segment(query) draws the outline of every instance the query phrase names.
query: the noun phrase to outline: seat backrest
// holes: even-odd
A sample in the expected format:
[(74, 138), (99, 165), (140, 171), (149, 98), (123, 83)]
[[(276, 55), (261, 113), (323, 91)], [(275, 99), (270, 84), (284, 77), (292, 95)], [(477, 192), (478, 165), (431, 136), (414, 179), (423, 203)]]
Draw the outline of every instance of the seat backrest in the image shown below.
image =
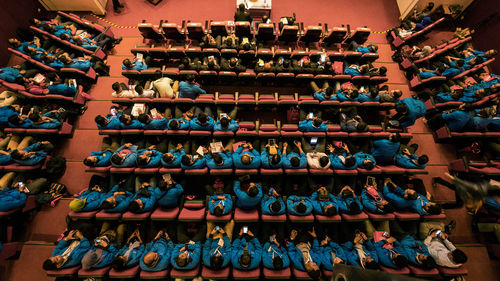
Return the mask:
[(240, 37), (241, 36), (249, 36), (251, 33), (251, 26), (249, 22), (245, 21), (238, 21), (236, 22), (235, 23), (235, 32), (236, 36)]
[(334, 27), (329, 33), (327, 37), (327, 40), (332, 43), (341, 43), (344, 39), (347, 33), (347, 29), (343, 27)]
[(356, 43), (361, 44), (365, 43), (367, 40), (371, 32), (372, 31), (368, 28), (364, 27), (358, 27), (354, 33), (354, 34), (351, 35), (351, 39), (355, 41)]
[(257, 30), (257, 34), (260, 35), (266, 34), (270, 35), (274, 33), (274, 26), (273, 24), (259, 23)]
[(188, 36), (190, 39), (199, 40), (205, 35), (205, 32), (204, 28), (201, 23), (187, 23), (187, 26)]
[(164, 34), (165, 38), (170, 39), (176, 39), (182, 37), (182, 32), (180, 27), (175, 23), (163, 23), (161, 27)]
[(227, 22), (224, 21), (220, 22), (215, 22), (215, 21), (210, 23), (210, 30), (212, 34), (213, 37), (215, 37), (219, 35), (223, 36), (227, 36), (228, 35)]
[(297, 36), (298, 32), (298, 26), (294, 25), (284, 25), (281, 31), (281, 35), (284, 36)]
[(310, 41), (315, 41), (313, 42), (319, 41), (320, 37), (321, 39), (322, 31), (322, 27), (320, 26), (308, 26), (305, 30), (303, 36), (309, 40)]
[(159, 35), (158, 33), (153, 26), (153, 24), (149, 23), (139, 23), (138, 26), (138, 28), (142, 36), (147, 39), (154, 39), (158, 37)]

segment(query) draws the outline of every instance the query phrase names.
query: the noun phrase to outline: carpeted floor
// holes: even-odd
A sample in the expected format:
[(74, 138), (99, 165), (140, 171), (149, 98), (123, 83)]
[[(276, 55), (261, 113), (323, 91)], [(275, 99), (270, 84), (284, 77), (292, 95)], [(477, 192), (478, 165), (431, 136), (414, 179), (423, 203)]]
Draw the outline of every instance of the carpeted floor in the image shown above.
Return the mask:
[[(90, 174), (84, 172), (82, 159), (92, 151), (99, 149), (102, 137), (98, 135), (93, 119), (97, 115), (107, 111), (111, 103), (111, 84), (116, 81), (125, 81), (120, 75), (121, 60), (130, 55), (130, 48), (142, 44), (142, 38), (136, 29), (124, 29), (112, 27), (116, 35), (124, 36), (122, 43), (116, 47), (108, 58), (111, 68), (111, 77), (101, 77), (89, 93), (96, 99), (88, 102), (89, 110), (77, 121), (75, 135), (59, 149), (59, 153), (68, 159), (68, 168), (61, 181), (66, 184), (70, 192), (77, 193), (89, 182)], [(367, 26), (374, 31), (383, 31), (398, 24), (398, 10), (394, 0), (337, 0), (333, 1), (319, 0), (312, 1), (274, 0), (271, 18), (274, 22), (281, 16), (288, 16), (295, 12), (298, 21), (307, 25), (311, 24), (326, 23), (331, 27), (349, 23), (352, 27)], [(155, 7), (144, 0), (121, 0), (125, 7), (120, 14), (114, 13), (108, 0), (108, 14), (105, 19), (121, 26), (134, 26), (143, 19), (156, 24), (163, 19), (180, 24), (182, 20), (190, 20), (194, 22), (203, 22), (207, 20), (232, 20), (235, 9), (235, 0), (204, 1), (196, 0), (165, 0)], [(45, 207), (39, 212), (31, 223), (27, 233), (29, 244), (24, 246), (21, 255), (17, 260), (0, 263), (0, 280), (24, 281), (39, 280), (49, 280), (41, 269), (41, 261), (51, 253), (51, 244), (64, 228), (69, 199), (61, 200), (55, 208)], [(457, 228), (451, 239), (459, 243), (459, 247), (465, 250), (470, 257), (467, 266), (469, 273), (467, 280), (487, 280), (496, 281), (500, 275), (499, 262), (488, 260), (484, 246), (478, 245), (470, 226), (471, 220), (462, 209), (447, 212), (447, 216), (457, 220)], [(453, 147), (434, 143), (431, 133), (420, 120), (410, 129), (414, 136), (412, 142), (418, 143), (423, 153), (430, 154), (429, 175), (422, 176), (431, 194), (439, 201), (455, 199), (453, 193), (443, 188), (432, 189), (430, 177), (443, 174), (447, 169), (448, 162), (456, 157)], [(376, 65), (385, 65), (388, 69), (388, 84), (391, 89), (402, 89), (405, 97), (411, 96), (407, 81), (397, 65), (391, 58), (392, 52), (383, 34), (372, 34), (368, 41), (379, 44), (379, 58)], [(430, 40), (437, 42), (448, 37), (450, 33), (440, 32)], [(279, 89), (261, 89), (261, 91), (295, 92), (301, 89)], [(216, 87), (206, 87), (210, 91), (235, 91), (231, 88)], [(97, 19), (88, 14), (87, 18)]]

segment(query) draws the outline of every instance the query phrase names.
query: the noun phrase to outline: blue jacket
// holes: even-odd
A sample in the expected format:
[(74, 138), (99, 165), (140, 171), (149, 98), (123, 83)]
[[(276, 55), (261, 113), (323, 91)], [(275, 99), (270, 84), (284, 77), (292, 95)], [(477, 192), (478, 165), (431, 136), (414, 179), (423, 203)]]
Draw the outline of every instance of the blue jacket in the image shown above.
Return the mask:
[(189, 83), (185, 81), (181, 81), (179, 84), (178, 88), (179, 92), (179, 98), (185, 98), (196, 99), (197, 96), (201, 94), (206, 94), (206, 91), (202, 89), (197, 85), (194, 83)]
[(421, 101), (413, 98), (406, 98), (401, 100), (396, 103), (396, 106), (400, 104), (406, 104), (408, 108), (408, 111), (405, 117), (399, 122), (402, 127), (406, 127), (414, 125), (415, 121), (419, 118), (425, 116), (426, 112), (426, 108), (425, 103)]
[(500, 211), (500, 202), (498, 201), (493, 197), (486, 197), (484, 203), (485, 207), (487, 207), (487, 209), (491, 209), (496, 211)]
[[(88, 239), (84, 237), (80, 240), (80, 244), (75, 248), (73, 250), (70, 254), (68, 259), (66, 263), (61, 266), (61, 268), (68, 268), (80, 265), (82, 259), (84, 255), (88, 252), (91, 247), (90, 243)], [(57, 245), (52, 252), (52, 256), (57, 256), (62, 255), (65, 251), (70, 245), (70, 241), (60, 240)]]
[(422, 80), (437, 76), (435, 72), (436, 71), (421, 71), (419, 74), (419, 75)]
[(106, 117), (108, 120), (108, 124), (105, 124), (107, 125), (103, 127), (98, 124), (97, 125), (98, 129), (101, 130), (119, 130), (122, 128), (122, 124), (119, 119), (118, 117), (113, 116), (111, 117)]
[(183, 155), (184, 156), (186, 154), (184, 149), (176, 150), (177, 149), (173, 149), (168, 152), (171, 153), (173, 155), (174, 159), (172, 162), (173, 163), (167, 163), (162, 159), (161, 158), (161, 163), (164, 167), (169, 168), (179, 168), (180, 166), (181, 160)]
[(329, 129), (328, 128), (323, 122), (320, 126), (321, 127), (314, 127), (313, 124), (313, 120), (304, 120), (299, 123), (299, 130), (302, 132), (325, 132)]
[(32, 166), (44, 161), (47, 155), (47, 153), (42, 151), (37, 151), (41, 149), (42, 144), (40, 143), (35, 143), (23, 149), (23, 151), (30, 152), (35, 152), (35, 155), (29, 157), (23, 160), (18, 160), (14, 159), (15, 162), (21, 165), (26, 166)]
[(156, 202), (156, 193), (154, 188), (148, 185), (147, 189), (149, 193), (149, 197), (140, 196), (141, 192), (141, 188), (136, 192), (134, 197), (133, 200), (138, 199), (142, 201), (144, 206), (143, 205), (143, 209), (140, 210), (136, 213), (143, 213), (151, 211), (154, 207)]
[[(254, 238), (247, 242), (245, 238), (236, 238), (233, 242), (232, 246), (231, 257), (231, 262), (234, 268), (241, 270), (252, 270), (258, 267), (261, 261), (262, 247), (259, 242), (257, 238)], [(240, 264), (239, 259), (244, 251), (244, 249), (248, 242), (248, 251), (252, 258), (249, 267), (243, 268)]]
[(141, 149), (139, 150), (138, 151), (138, 156), (142, 155), (147, 151), (151, 151), (152, 153), (153, 154), (149, 155), (150, 159), (148, 163), (145, 165), (144, 166), (140, 165), (137, 162), (137, 167), (144, 168), (152, 168), (159, 167), (161, 163), (162, 153), (156, 150), (152, 149)]
[(237, 199), (236, 203), (236, 207), (244, 209), (250, 209), (254, 208), (258, 205), (261, 200), (263, 195), (262, 191), (262, 187), (259, 184), (255, 183), (259, 191), (259, 192), (255, 197), (251, 197), (244, 191), (242, 191), (240, 187), (241, 185), (240, 181), (236, 181), (233, 187), (233, 190), (238, 199)]
[(262, 260), (264, 267), (272, 270), (276, 270), (276, 268), (274, 268), (273, 261), (273, 257), (278, 256), (282, 259), (283, 263), (283, 267), (281, 268), (285, 269), (289, 267), (290, 265), (290, 261), (286, 248), (282, 246), (278, 247), (275, 243), (266, 242), (263, 246), (261, 256), (262, 254)]
[(410, 208), (412, 204), (412, 200), (408, 200), (403, 197), (405, 193), (403, 189), (398, 186), (394, 189), (394, 192), (390, 192), (388, 187), (386, 184), (383, 188), (383, 194), (387, 201), (391, 203), (394, 207), (400, 210), (402, 210)]
[(171, 261), (172, 266), (176, 269), (183, 270), (189, 270), (194, 268), (199, 264), (201, 257), (201, 243), (202, 242), (198, 241), (193, 244), (187, 244), (187, 248), (189, 259), (188, 263), (183, 267), (178, 266), (175, 260), (175, 258), (177, 258), (181, 252), (180, 251), (181, 248), (186, 246), (186, 244), (179, 244), (175, 246), (172, 252), (171, 259), (170, 263)]
[(214, 127), (214, 119), (211, 117), (209, 115), (206, 122), (205, 125), (203, 125), (199, 122), (197, 117), (193, 118), (190, 122), (190, 126), (191, 130), (200, 131), (212, 131)]
[[(350, 265), (356, 266), (358, 267), (362, 267), (361, 264), (359, 255), (354, 246), (353, 242), (349, 241), (344, 244), (344, 252), (347, 258), (349, 266)], [(372, 242), (370, 241), (364, 241), (366, 242), (362, 246), (366, 256), (368, 256), (374, 259), (374, 261), (378, 263), (378, 257), (375, 250)]]
[(85, 204), (81, 211), (79, 212), (85, 212), (94, 211), (98, 209), (101, 205), (103, 201), (107, 198), (107, 193), (95, 191), (90, 191), (92, 190), (87, 189), (76, 197), (78, 199), (86, 199)]
[(417, 253), (423, 255), (430, 256), (430, 254), (426, 245), (422, 242), (417, 240), (411, 236), (407, 235), (402, 239), (400, 241), (401, 248), (404, 250), (399, 253), (406, 257), (410, 264), (417, 267), (421, 266), (417, 261), (416, 259)]
[(210, 259), (211, 257), (220, 253), (223, 259), (222, 268), (227, 267), (231, 259), (231, 249), (232, 251), (231, 243), (227, 235), (223, 235), (223, 241), (224, 243), (222, 247), (219, 246), (219, 239), (221, 238), (213, 239), (210, 237), (206, 240), (204, 245), (203, 250), (202, 260), (204, 265), (210, 268)]
[(28, 129), (29, 128), (33, 128), (33, 123), (30, 119), (26, 118), (24, 120), (23, 118), (22, 124), (13, 124), (9, 122), (8, 123), (9, 127), (16, 128), (24, 128)]
[(337, 100), (337, 97), (335, 95), (331, 95), (327, 100), (325, 92), (317, 92), (313, 94), (314, 98), (320, 101), (335, 100)]
[(430, 202), (427, 197), (423, 196), (424, 195), (419, 194), (417, 199), (413, 200), (412, 202), (411, 209), (412, 211), (421, 215), (429, 215), (429, 213), (422, 208), (426, 205), (426, 204)]
[(397, 166), (408, 169), (424, 169), (426, 166), (426, 164), (420, 165), (419, 166), (416, 162), (418, 158), (419, 157), (415, 154), (411, 154), (413, 155), (409, 156), (405, 154), (396, 154), (395, 157), (395, 161)]
[(347, 153), (343, 153), (341, 154), (330, 154), (329, 157), (331, 165), (333, 169), (344, 170), (353, 170), (357, 168), (357, 164), (354, 165), (350, 167), (346, 167), (339, 156), (340, 155), (345, 158), (349, 155)]
[[(232, 200), (231, 195), (227, 194), (222, 194), (224, 195), (214, 195), (210, 196), (208, 204), (210, 214), (214, 215), (214, 210), (216, 206), (220, 203), (221, 203), (224, 208), (223, 215), (229, 214), (232, 210), (233, 204)], [(225, 197), (225, 200), (221, 200), (216, 197), (221, 196)]]
[(229, 131), (236, 132), (239, 128), (239, 123), (234, 120), (230, 120), (229, 123), (228, 127), (226, 129), (222, 129), (220, 120), (218, 120), (215, 124), (213, 130), (216, 131)]
[(182, 169), (201, 169), (205, 168), (206, 164), (206, 160), (205, 157), (201, 156), (198, 156), (198, 157), (194, 162), (192, 165), (186, 165), (181, 162), (180, 165)]
[(69, 86), (61, 83), (62, 84), (53, 84), (48, 86), (48, 89), (50, 94), (61, 95), (68, 97), (72, 97), (76, 94), (77, 90), (77, 88), (73, 85)]
[(359, 66), (353, 67), (346, 66), (344, 69), (344, 74), (354, 76), (360, 76), (361, 74), (359, 70)]
[(261, 157), (260, 155), (261, 160), (261, 164), (262, 168), (270, 169), (274, 169), (281, 168), (282, 166), (283, 158), (281, 158), (282, 153), (281, 153), (280, 149), (277, 148), (277, 154), (280, 155), (280, 159), (279, 163), (275, 164), (271, 164), (271, 155), (269, 155), (267, 151), (268, 150), (267, 148), (263, 148), (261, 151)]
[[(134, 198), (134, 194), (128, 191), (125, 191), (126, 194), (124, 195), (117, 196), (116, 199), (117, 204), (114, 208), (108, 209), (107, 208), (106, 212), (111, 213), (124, 213), (127, 209), (130, 204), (133, 200)], [(111, 194), (109, 197), (113, 196)]]
[(0, 154), (0, 165), (5, 165), (12, 164), (14, 162), (11, 156), (9, 155), (11, 154)]
[(183, 118), (173, 118), (169, 120), (168, 124), (167, 129), (172, 130), (170, 127), (170, 123), (175, 120), (179, 123), (179, 128), (176, 130), (188, 130), (190, 126), (190, 121)]
[[(282, 156), (282, 162), (283, 168), (288, 169), (303, 169), (307, 167), (307, 158), (305, 153), (303, 152), (299, 154), (295, 153), (296, 152), (292, 152), (287, 154), (283, 153)], [(298, 157), (300, 161), (299, 165), (298, 167), (294, 167), (292, 166), (290, 160), (294, 157)]]
[(223, 158), (223, 164), (221, 165), (217, 165), (214, 160), (212, 156), (212, 154), (205, 154), (206, 164), (209, 169), (228, 169), (232, 168), (233, 165), (232, 154), (228, 151), (225, 152), (221, 153), (218, 154)]
[(90, 156), (96, 156), (98, 159), (98, 161), (92, 166), (97, 167), (106, 167), (112, 164), (110, 160), (112, 155), (112, 152), (108, 150), (105, 151), (97, 151), (91, 152)]
[[(140, 266), (141, 270), (152, 272), (156, 272), (164, 270), (169, 266), (170, 258), (172, 251), (174, 247), (172, 241), (167, 241), (163, 238), (153, 241), (152, 241), (147, 244), (144, 253), (141, 257), (140, 262)], [(146, 265), (143, 260), (144, 256), (151, 252), (158, 253), (159, 257), (158, 262), (155, 267), (151, 268)]]
[[(380, 202), (376, 202), (368, 193), (365, 187), (362, 191), (361, 196), (361, 201), (365, 209), (372, 213), (382, 214), (386, 213), (380, 209)], [(378, 191), (377, 191), (382, 200), (386, 200), (385, 199), (383, 195), (382, 192)]]
[[(105, 267), (111, 265), (118, 252), (118, 250), (116, 246), (116, 244), (111, 244), (105, 249), (103, 249), (103, 257), (99, 263), (92, 266), (91, 268), (93, 269), (97, 269)], [(88, 252), (97, 250), (97, 246), (91, 245), (91, 247)]]
[(313, 208), (315, 214), (322, 215), (324, 215), (324, 211), (323, 211), (325, 206), (332, 204), (336, 210), (337, 214), (338, 212), (338, 204), (336, 199), (334, 195), (333, 194), (329, 194), (329, 200), (327, 201), (320, 201), (318, 198), (318, 192), (314, 192), (311, 196), (311, 200)]
[(355, 202), (359, 207), (361, 212), (363, 210), (363, 206), (360, 201), (358, 197), (349, 197), (345, 198), (341, 195), (343, 194), (338, 194), (337, 197), (338, 208), (340, 213), (349, 214), (349, 205), (353, 202)]
[[(235, 168), (244, 169), (257, 169), (259, 168), (261, 163), (260, 156), (260, 155), (258, 151), (254, 149), (250, 151), (251, 150), (244, 151), (243, 153), (243, 149), (244, 148), (240, 147), (235, 150), (232, 155), (233, 159), (233, 163), (235, 167)], [(252, 159), (251, 163), (247, 165), (243, 164), (241, 161), (241, 156), (245, 154), (248, 154)]]
[[(176, 184), (171, 188), (167, 190), (168, 191), (162, 191), (161, 189), (157, 188), (154, 190), (158, 205), (163, 208), (173, 208), (178, 206), (179, 199), (182, 194), (184, 190), (182, 186), (180, 184)], [(165, 196), (164, 194), (166, 192)]]
[(472, 116), (466, 126), (466, 128), (468, 131), (481, 132), (486, 130), (488, 126), (492, 121), (493, 119), (490, 117), (487, 118), (479, 116)]
[[(306, 216), (312, 213), (313, 207), (311, 200), (307, 197), (303, 196), (292, 195), (287, 198), (287, 208), (289, 213), (296, 216)], [(300, 202), (304, 203), (306, 207), (306, 209), (305, 213), (299, 213), (295, 210), (295, 206), (297, 206)]]
[(149, 123), (144, 125), (144, 129), (147, 130), (165, 130), (167, 126), (167, 122), (168, 123), (166, 118), (162, 118), (158, 119), (154, 119), (149, 122)]
[(121, 168), (134, 167), (136, 166), (137, 155), (138, 149), (137, 151), (137, 146), (133, 145), (129, 148), (126, 148), (124, 144), (114, 152), (113, 155), (116, 154), (120, 153), (122, 150), (126, 149), (130, 150), (130, 153), (126, 153), (124, 161), (120, 164), (118, 165), (112, 162), (112, 166)]
[(343, 260), (346, 265), (348, 261), (347, 257), (342, 246), (334, 242), (330, 241), (328, 245), (321, 247), (321, 254), (322, 261), (321, 263), (324, 269), (332, 271), (333, 269), (333, 263), (332, 252), (334, 252), (336, 257), (337, 257)]
[[(128, 257), (126, 268), (130, 268), (135, 266), (139, 264), (141, 257), (144, 255), (145, 245), (141, 244), (141, 245), (137, 247), (132, 250), (131, 251)], [(128, 250), (129, 249), (129, 245), (127, 244), (122, 247), (118, 252), (116, 256), (121, 256), (125, 254)]]
[[(395, 269), (399, 269), (401, 267), (396, 266), (392, 260), (391, 255), (391, 251), (382, 247), (385, 245), (384, 240), (382, 240), (373, 244), (378, 257), (379, 263), (384, 266)], [(403, 254), (405, 252), (404, 251), (397, 240), (393, 244), (393, 248), (392, 250), (397, 253)]]
[[(261, 204), (261, 211), (263, 215), (275, 215), (275, 216), (284, 214), (285, 212), (285, 205), (283, 199), (284, 198), (271, 196), (265, 194), (262, 199)], [(275, 214), (271, 214), (270, 207), (275, 201), (279, 202), (281, 207), (279, 212)]]
[(0, 190), (0, 211), (4, 212), (8, 211), (24, 206), (26, 202), (27, 197), (26, 193), (18, 191), (17, 189), (3, 188), (5, 189)]
[(88, 60), (74, 60), (69, 64), (65, 65), (65, 67), (70, 68), (74, 68), (85, 72), (89, 70), (89, 69), (93, 64)]
[[(3, 106), (1, 107), (0, 108), (0, 124), (6, 124), (8, 123), (8, 119), (10, 116), (18, 114), (15, 110), (12, 109), (8, 106)], [(0, 73), (1, 75), (1, 71)]]
[(368, 154), (363, 152), (359, 152), (354, 155), (354, 156), (356, 160), (357, 167), (360, 168), (365, 168), (364, 161), (367, 160), (371, 160), (375, 166), (377, 164), (375, 158), (370, 154)]
[(122, 64), (122, 70), (136, 70), (140, 71), (143, 70), (147, 70), (148, 66), (145, 64), (140, 60), (139, 60), (134, 63), (136, 64), (129, 68)]
[[(294, 268), (295, 268), (301, 271), (305, 271), (304, 265), (303, 262), (303, 255), (301, 252), (291, 240), (289, 243), (288, 241), (288, 255), (292, 264), (293, 264)], [(321, 256), (321, 251), (319, 245), (318, 239), (314, 239), (312, 245), (311, 244), (310, 255), (311, 257), (313, 262), (314, 262), (319, 266), (321, 266), (322, 259)]]
[(131, 123), (127, 125), (123, 123), (121, 123), (122, 127), (122, 129), (144, 129), (144, 124), (137, 120), (133, 119)]
[(0, 77), (0, 79), (11, 83), (14, 83), (16, 78), (19, 77), (21, 77), (19, 68), (17, 69), (10, 67), (3, 67), (5, 68), (1, 68)]
[(394, 142), (387, 139), (380, 139), (378, 140), (374, 140), (373, 142), (373, 146), (371, 151), (371, 155), (375, 158), (376, 162), (382, 165), (387, 165), (392, 164), (394, 160), (393, 159), (396, 154), (397, 153), (400, 146), (400, 142)]
[(460, 110), (455, 110), (455, 111), (448, 113), (442, 113), (442, 117), (445, 121), (450, 131), (455, 132), (461, 131), (466, 125), (469, 121), (471, 117), (470, 113)]

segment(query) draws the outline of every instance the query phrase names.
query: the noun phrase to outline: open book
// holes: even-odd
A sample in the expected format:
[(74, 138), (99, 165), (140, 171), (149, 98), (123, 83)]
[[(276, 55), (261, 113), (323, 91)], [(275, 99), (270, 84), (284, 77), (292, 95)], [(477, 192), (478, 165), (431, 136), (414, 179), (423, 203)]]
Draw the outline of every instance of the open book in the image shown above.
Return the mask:
[(222, 142), (212, 142), (214, 143), (210, 143), (210, 149), (212, 153), (219, 153), (224, 151), (224, 146), (223, 148)]

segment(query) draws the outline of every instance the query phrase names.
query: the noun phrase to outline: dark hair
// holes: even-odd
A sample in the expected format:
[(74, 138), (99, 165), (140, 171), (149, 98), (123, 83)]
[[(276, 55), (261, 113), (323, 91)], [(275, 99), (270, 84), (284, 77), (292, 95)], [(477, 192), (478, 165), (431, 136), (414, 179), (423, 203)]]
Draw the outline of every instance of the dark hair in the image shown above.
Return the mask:
[[(230, 46), (234, 43), (233, 42), (232, 38), (229, 37), (228, 39), (227, 37), (224, 43), (227, 45), (225, 46)], [(232, 59), (231, 57), (230, 61)], [(232, 65), (230, 66), (235, 66), (233, 65)]]
[(392, 139), (391, 137), (392, 142), (400, 142), (401, 140), (401, 136), (398, 132), (396, 133), (393, 135), (392, 134)]
[(437, 265), (433, 257), (429, 256), (425, 256), (427, 257), (423, 260), (421, 260), (421, 266), (425, 269), (432, 269), (437, 267)]
[(170, 129), (177, 130), (179, 129), (180, 125), (178, 121), (176, 120), (171, 120), (168, 125)]
[(219, 217), (223, 216), (224, 211), (224, 207), (220, 205), (216, 205), (218, 206), (215, 206), (214, 211), (214, 215), (218, 217)]
[(428, 205), (427, 210), (428, 213), (435, 215), (440, 214), (442, 211), (442, 209), (440, 205), (436, 204), (430, 204), (432, 205)]
[(200, 121), (200, 123), (206, 123), (208, 119), (208, 115), (204, 113), (199, 113), (198, 116), (198, 121)]
[(114, 82), (112, 85), (112, 89), (117, 92), (121, 89), (120, 83), (118, 82)]
[(222, 165), (224, 162), (223, 157), (219, 154), (221, 153), (214, 153), (216, 154), (212, 154), (214, 155), (212, 156), (215, 163), (215, 164), (220, 165)]
[(281, 257), (277, 255), (278, 256), (274, 256), (272, 260), (274, 269), (279, 270), (281, 270), (283, 267), (283, 261)]
[(106, 122), (107, 122), (106, 118), (100, 115), (97, 115), (94, 120), (95, 120), (96, 124), (101, 125), (99, 126), (103, 127), (107, 125)]
[(321, 167), (326, 167), (328, 165), (329, 161), (329, 157), (327, 156), (323, 156), (319, 158), (319, 163)]
[(112, 163), (119, 165), (123, 163), (124, 160), (119, 153), (116, 153), (112, 155), (111, 159), (110, 159)]
[(313, 125), (316, 127), (320, 127), (321, 123), (322, 125), (322, 120), (321, 118), (317, 118), (313, 120)]
[(294, 156), (294, 157), (291, 158), (290, 161), (292, 167), (299, 167), (300, 163), (300, 161), (299, 157)]
[(307, 207), (306, 206), (303, 202), (299, 202), (295, 207), (294, 209), (298, 212), (298, 213), (303, 214), (307, 211)]
[(359, 214), (361, 211), (360, 206), (357, 204), (358, 203), (353, 201), (349, 204), (348, 209), (350, 214)]
[(181, 62), (181, 65), (188, 66), (190, 63), (190, 61), (188, 57), (186, 56), (182, 58), (180, 62)]
[(247, 193), (250, 197), (254, 197), (258, 195), (259, 191), (257, 187), (257, 186), (254, 185), (254, 186), (249, 187)]
[(239, 11), (241, 12), (245, 11), (245, 5), (246, 4), (243, 3), (239, 4), (238, 8), (239, 6)]
[(55, 27), (53, 25), (46, 23), (42, 24), (42, 26), (43, 30), (48, 31), (46, 32), (53, 33), (55, 31)]
[[(143, 166), (147, 165), (149, 160), (148, 160), (149, 158), (145, 155), (144, 154), (137, 157), (137, 162), (138, 166)], [(142, 156), (144, 157), (141, 157)]]
[(142, 123), (147, 124), (149, 123), (149, 118), (147, 114), (143, 113), (139, 115), (137, 119), (139, 121)]
[(397, 267), (402, 268), (407, 266), (408, 264), (408, 260), (402, 255), (397, 255), (393, 258), (393, 262)]
[(385, 66), (381, 66), (379, 69), (379, 75), (384, 76), (385, 76), (387, 72), (387, 68)]
[(402, 95), (402, 91), (400, 90), (395, 90), (394, 89), (393, 94), (394, 99), (399, 99)]
[(411, 200), (416, 200), (418, 198), (418, 194), (416, 192), (414, 193), (408, 194), (408, 198), (406, 199)]
[(360, 121), (357, 126), (358, 127), (356, 127), (358, 131), (365, 131), (365, 130), (367, 127), (367, 123), (363, 122), (365, 121)]
[(84, 165), (91, 167), (94, 165), (94, 161), (90, 160), (88, 157), (84, 159), (83, 162)]
[(375, 166), (374, 162), (370, 161), (366, 163), (363, 163), (364, 168), (368, 170), (372, 170)]
[(121, 123), (126, 124), (126, 122), (128, 122), (127, 118), (126, 120), (126, 116), (127, 115), (123, 114), (119, 116), (119, 120)]
[(124, 270), (126, 267), (127, 260), (123, 257), (125, 256), (120, 255), (118, 257), (117, 255), (113, 261), (112, 260), (111, 266), (115, 269), (119, 271)]
[(274, 154), (271, 158), (271, 164), (275, 165), (279, 163), (281, 160), (281, 156), (278, 154)]
[(132, 64), (130, 60), (128, 59), (124, 59), (122, 62), (125, 67), (127, 68), (131, 68), (132, 66)]
[(392, 205), (390, 205), (390, 203), (382, 206), (381, 205), (381, 210), (382, 210), (387, 213), (391, 213), (394, 212), (394, 209)]
[(332, 87), (327, 87), (325, 91), (326, 96), (331, 96), (333, 94), (334, 90)]
[(423, 165), (427, 163), (429, 160), (428, 156), (426, 155), (420, 155), (422, 156), (418, 157), (417, 162), (419, 165)]
[(140, 95), (144, 94), (143, 93), (143, 89), (144, 90), (142, 86), (140, 85), (138, 85), (134, 88), (136, 92)]
[(337, 210), (336, 210), (335, 206), (331, 205), (333, 206), (328, 206), (328, 208), (325, 207), (324, 212), (326, 216), (335, 216), (337, 214)]
[(456, 66), (461, 67), (465, 66), (464, 65), (464, 61), (463, 60), (459, 60), (456, 62)]
[[(71, 39), (70, 35), (66, 34), (67, 33), (62, 33), (59, 37), (64, 40), (70, 41), (69, 40)], [(78, 40), (74, 40), (76, 44), (77, 43), (78, 45), (82, 45), (80, 44), (84, 42), (83, 41), (76, 39)], [(78, 38), (80, 37), (78, 36), (77, 36)]]
[(183, 155), (181, 159), (181, 163), (184, 165), (190, 166), (191, 158), (190, 160), (189, 156), (185, 155)]
[(454, 263), (458, 264), (462, 264), (466, 262), (467, 261), (467, 257), (465, 253), (462, 250), (456, 249), (455, 250), (451, 252), (452, 256), (452, 259)]
[(222, 128), (224, 129), (228, 128), (229, 124), (230, 123), (228, 118), (224, 117), (220, 119), (220, 123)]
[(179, 256), (178, 256), (174, 259), (176, 263), (179, 267), (183, 267), (187, 265), (188, 261), (188, 259), (186, 258), (182, 258)]
[(33, 121), (36, 122), (40, 120), (41, 119), (40, 115), (36, 112), (31, 112), (33, 113), (30, 113), (28, 118)]
[(241, 256), (240, 258), (240, 262), (243, 267), (248, 267), (251, 263), (252, 258), (249, 252), (248, 251), (244, 251)]
[(23, 156), (22, 155), (18, 149), (14, 150), (13, 150), (10, 155), (14, 160), (18, 160), (22, 159)]
[(49, 259), (46, 259), (43, 263), (42, 267), (43, 267), (44, 270), (55, 270), (57, 267), (55, 263)]
[(193, 74), (188, 74), (186, 77), (186, 81), (191, 83), (194, 82), (195, 78), (195, 75)]
[(354, 156), (349, 156), (345, 158), (345, 164), (343, 164), (347, 167), (351, 167), (355, 165), (356, 164), (356, 160)]
[(135, 199), (134, 201), (133, 201), (129, 204), (128, 209), (129, 211), (134, 213), (140, 210), (141, 210), (141, 208), (139, 204)]
[(165, 152), (162, 156), (162, 160), (167, 163), (169, 163), (173, 161), (174, 159), (174, 157), (170, 155), (169, 155), (166, 153)]
[(210, 267), (213, 269), (218, 270), (222, 268), (223, 262), (223, 257), (219, 255), (215, 255), (210, 257)]
[(277, 200), (273, 202), (269, 207), (271, 213), (273, 214), (277, 214), (281, 209), (281, 205)]
[(406, 104), (402, 103), (397, 105), (396, 104), (395, 110), (399, 113), (406, 113), (408, 110), (408, 106)]
[(374, 270), (379, 268), (379, 266), (377, 262), (374, 261), (376, 260), (371, 260), (373, 261), (367, 262), (365, 264), (365, 268), (368, 269), (372, 269)]
[(101, 208), (104, 209), (110, 209), (115, 207), (116, 205), (113, 204), (108, 201), (103, 201), (102, 205), (101, 203)]
[(20, 119), (19, 115), (15, 114), (13, 115), (12, 115), (8, 118), (8, 122), (13, 124), (20, 125), (22, 122), (21, 117)]
[(307, 272), (310, 278), (312, 278), (314, 280), (319, 280), (321, 275), (321, 271), (319, 269), (315, 269)]

